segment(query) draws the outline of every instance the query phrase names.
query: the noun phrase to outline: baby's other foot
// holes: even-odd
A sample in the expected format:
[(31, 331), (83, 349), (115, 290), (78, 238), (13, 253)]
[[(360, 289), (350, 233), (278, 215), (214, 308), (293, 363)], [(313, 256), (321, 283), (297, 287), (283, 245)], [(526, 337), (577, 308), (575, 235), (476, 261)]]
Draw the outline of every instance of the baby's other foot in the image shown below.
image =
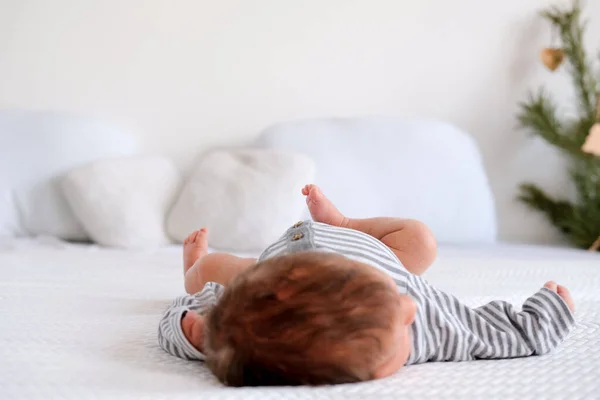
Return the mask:
[(183, 247), (183, 252), (184, 274), (188, 271), (191, 266), (199, 259), (208, 253), (208, 230), (205, 228), (193, 232), (184, 240)]
[(336, 226), (345, 226), (346, 219), (343, 215), (322, 192), (319, 187), (313, 184), (307, 184), (302, 190), (302, 194), (306, 196), (306, 202), (312, 217), (314, 221)]
[(560, 285), (553, 281), (548, 281), (544, 286), (544, 287), (553, 291), (559, 295), (565, 302), (573, 314), (575, 311), (575, 307), (574, 302), (569, 290), (565, 287)]

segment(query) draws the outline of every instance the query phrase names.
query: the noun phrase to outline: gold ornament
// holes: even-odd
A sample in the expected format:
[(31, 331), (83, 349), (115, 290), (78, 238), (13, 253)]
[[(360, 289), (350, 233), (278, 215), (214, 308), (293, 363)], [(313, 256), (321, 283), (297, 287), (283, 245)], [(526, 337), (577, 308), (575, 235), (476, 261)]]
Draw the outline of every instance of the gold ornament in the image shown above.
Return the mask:
[(592, 154), (596, 156), (600, 156), (600, 123), (595, 123), (592, 127), (582, 147), (583, 151), (589, 154)]
[(582, 151), (596, 156), (600, 156), (600, 91), (597, 93), (596, 116), (597, 122), (592, 126), (588, 135), (582, 147)]
[(560, 48), (554, 48), (550, 47), (548, 48), (544, 48), (541, 52), (541, 59), (544, 64), (550, 71), (554, 71), (560, 66), (564, 59), (564, 51)]
[[(583, 151), (600, 157), (600, 91), (597, 93), (596, 116), (597, 122), (593, 125), (588, 135), (582, 148)], [(588, 250), (594, 252), (600, 249), (600, 234)]]

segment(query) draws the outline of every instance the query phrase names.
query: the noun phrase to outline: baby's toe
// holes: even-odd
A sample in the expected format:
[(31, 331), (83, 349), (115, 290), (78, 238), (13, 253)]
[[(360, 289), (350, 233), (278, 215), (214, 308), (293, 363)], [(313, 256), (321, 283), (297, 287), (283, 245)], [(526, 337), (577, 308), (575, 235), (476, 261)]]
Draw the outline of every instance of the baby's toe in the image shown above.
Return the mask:
[(196, 240), (197, 236), (199, 232), (200, 231), (196, 230), (189, 235), (184, 243), (187, 244), (194, 243)]
[(553, 281), (549, 281), (543, 286), (546, 288), (558, 293), (558, 287), (557, 283)]
[(575, 312), (575, 306), (574, 301), (571, 295), (569, 290), (565, 287), (560, 285), (558, 285), (557, 290), (557, 292), (561, 298), (565, 301), (572, 312)]
[(196, 237), (194, 238), (194, 242), (196, 243), (200, 243), (207, 240), (207, 236), (208, 230), (205, 228), (203, 228), (198, 231)]
[(571, 296), (570, 295), (570, 291), (565, 287), (561, 285), (557, 285), (557, 290), (558, 294), (563, 295)]
[(323, 195), (319, 187), (315, 185), (311, 185), (313, 186), (310, 188), (309, 196), (312, 200), (316, 201), (320, 200), (323, 196)]

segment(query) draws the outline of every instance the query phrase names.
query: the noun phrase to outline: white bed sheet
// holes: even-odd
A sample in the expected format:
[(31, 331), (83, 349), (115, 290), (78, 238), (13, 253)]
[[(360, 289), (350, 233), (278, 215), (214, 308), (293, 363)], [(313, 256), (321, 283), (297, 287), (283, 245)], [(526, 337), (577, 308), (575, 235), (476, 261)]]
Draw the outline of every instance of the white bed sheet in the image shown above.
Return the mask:
[(366, 383), (317, 388), (269, 388), (235, 389), (221, 387), (201, 363), (182, 361), (163, 352), (156, 343), (157, 323), (162, 312), (174, 297), (182, 293), (180, 251), (174, 247), (151, 252), (108, 250), (92, 246), (68, 245), (53, 239), (44, 238), (35, 240), (0, 240), (0, 399), (121, 399), (230, 399), (331, 399), (398, 398), (433, 399), (446, 398), (553, 399), (600, 398), (600, 255), (580, 251), (523, 246), (500, 246), (469, 248), (442, 248), (438, 259), (426, 277), (438, 287), (449, 291), (473, 306), (498, 298), (520, 303), (548, 280), (553, 279), (570, 287), (577, 304), (577, 327), (569, 339), (552, 355), (509, 360), (454, 363), (430, 363), (405, 368), (391, 378)]

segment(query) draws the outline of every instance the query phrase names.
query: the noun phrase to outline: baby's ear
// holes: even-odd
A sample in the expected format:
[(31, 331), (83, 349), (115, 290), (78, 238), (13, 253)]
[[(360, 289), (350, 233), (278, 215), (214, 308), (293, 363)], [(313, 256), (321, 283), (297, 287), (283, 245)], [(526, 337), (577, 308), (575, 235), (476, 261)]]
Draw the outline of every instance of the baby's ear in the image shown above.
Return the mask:
[(199, 351), (203, 351), (205, 335), (206, 327), (206, 320), (203, 315), (199, 315), (194, 321), (191, 332), (192, 337), (190, 341), (194, 347), (196, 347)]

